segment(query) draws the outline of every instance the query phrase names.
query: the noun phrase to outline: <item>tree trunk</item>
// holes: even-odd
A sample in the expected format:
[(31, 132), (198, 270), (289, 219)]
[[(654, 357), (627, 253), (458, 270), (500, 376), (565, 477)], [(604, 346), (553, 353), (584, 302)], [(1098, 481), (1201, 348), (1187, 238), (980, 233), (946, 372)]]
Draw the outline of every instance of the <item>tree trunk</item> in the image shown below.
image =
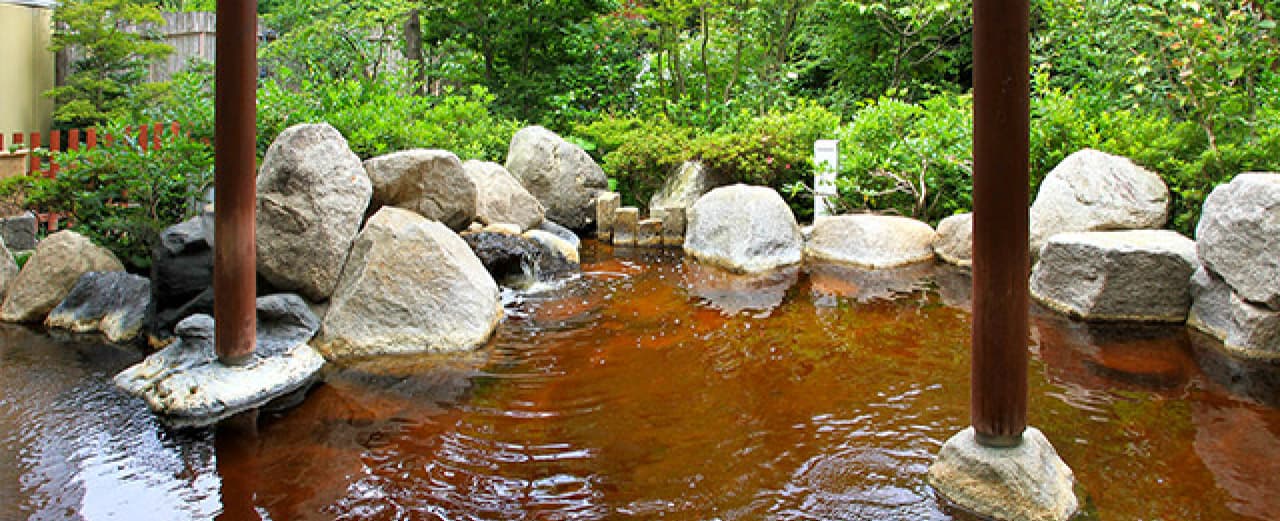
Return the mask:
[(408, 12), (404, 27), (405, 51), (406, 57), (414, 68), (414, 93), (422, 96), (425, 92), (427, 82), (426, 73), (427, 69), (423, 49), (423, 38), (420, 14), (420, 10), (415, 8)]

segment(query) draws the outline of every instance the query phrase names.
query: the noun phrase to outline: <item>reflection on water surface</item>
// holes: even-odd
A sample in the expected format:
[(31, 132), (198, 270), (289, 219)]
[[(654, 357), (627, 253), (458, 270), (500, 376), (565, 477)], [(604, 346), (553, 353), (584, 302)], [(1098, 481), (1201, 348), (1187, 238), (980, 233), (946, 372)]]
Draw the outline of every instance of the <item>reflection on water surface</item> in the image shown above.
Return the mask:
[[(110, 387), (110, 375), (140, 359), (142, 353), (0, 325), (0, 518), (63, 519), (564, 519), (968, 519), (940, 503), (923, 479), (940, 443), (967, 423), (968, 276), (944, 267), (917, 267), (888, 274), (827, 267), (746, 279), (691, 265), (671, 253), (614, 251), (587, 243), (583, 277), (538, 293), (508, 294), (508, 318), (489, 348), (465, 355), (367, 360), (330, 370), (297, 408), (234, 419), (216, 429), (174, 432), (163, 429), (142, 406)], [(1032, 313), (1036, 356), (1031, 374), (1031, 421), (1047, 434), (1081, 481), (1093, 517), (1104, 519), (1268, 519), (1280, 510), (1280, 413), (1274, 407), (1277, 367), (1223, 360), (1209, 343), (1178, 328), (1089, 326), (1039, 311)]]

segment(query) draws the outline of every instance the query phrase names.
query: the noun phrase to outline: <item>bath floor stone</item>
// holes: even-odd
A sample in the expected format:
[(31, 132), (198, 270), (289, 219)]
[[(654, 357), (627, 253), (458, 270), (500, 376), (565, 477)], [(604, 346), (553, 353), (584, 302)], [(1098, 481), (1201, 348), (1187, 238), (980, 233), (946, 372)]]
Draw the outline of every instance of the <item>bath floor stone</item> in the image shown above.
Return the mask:
[(1031, 426), (1026, 429), (1018, 446), (1009, 448), (988, 448), (977, 443), (975, 430), (971, 427), (955, 435), (945, 443), (929, 472), (929, 483), (943, 496), (966, 510), (998, 520), (1039, 521), (1067, 521), (1077, 512), (1079, 502), (1074, 493), (1074, 475), (1041, 432)]

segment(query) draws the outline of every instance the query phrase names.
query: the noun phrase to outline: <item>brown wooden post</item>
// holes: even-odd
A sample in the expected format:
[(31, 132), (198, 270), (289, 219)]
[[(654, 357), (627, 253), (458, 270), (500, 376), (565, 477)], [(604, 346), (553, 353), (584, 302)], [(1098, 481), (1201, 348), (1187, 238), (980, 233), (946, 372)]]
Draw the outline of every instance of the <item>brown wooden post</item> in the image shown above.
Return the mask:
[(141, 151), (145, 152), (150, 149), (150, 126), (145, 124), (140, 126), (139, 132), (137, 137), (139, 146)]
[(215, 302), (215, 349), (220, 360), (227, 364), (242, 364), (253, 358), (256, 342), (256, 247), (255, 243), (256, 165), (256, 101), (257, 67), (256, 54), (257, 0), (217, 0), (217, 14), (215, 124), (215, 263), (214, 280)]
[(86, 134), (86, 147), (90, 150), (96, 148), (97, 144), (97, 135), (96, 128), (88, 128)]
[(1028, 345), (1029, 201), (1029, 0), (974, 0), (974, 181), (973, 282), (974, 286), (971, 418), (979, 444), (992, 447), (1017, 446), (1026, 427)]
[(47, 172), (47, 176), (51, 178), (56, 177), (59, 169), (53, 154), (63, 150), (63, 146), (61, 142), (61, 133), (57, 129), (50, 132), (50, 145), (49, 143), (50, 158)]
[(36, 176), (40, 174), (42, 165), (39, 157), (34, 151), (41, 146), (41, 134), (38, 132), (31, 132), (28, 147), (31, 152), (29, 158), (30, 162), (29, 175)]

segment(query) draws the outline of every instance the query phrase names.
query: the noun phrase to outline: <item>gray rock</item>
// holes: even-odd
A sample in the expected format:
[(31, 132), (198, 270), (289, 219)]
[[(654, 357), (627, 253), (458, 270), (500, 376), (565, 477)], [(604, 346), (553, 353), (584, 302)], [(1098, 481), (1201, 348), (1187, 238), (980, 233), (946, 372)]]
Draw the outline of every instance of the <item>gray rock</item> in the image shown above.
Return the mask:
[(536, 269), (542, 252), (537, 245), (528, 239), (516, 234), (483, 231), (478, 233), (467, 232), (460, 235), (493, 278), (503, 286), (524, 288), (536, 281)]
[(933, 244), (937, 236), (932, 227), (923, 222), (903, 217), (862, 214), (831, 217), (819, 217), (815, 222), (812, 234), (805, 246), (806, 257), (812, 260), (845, 264), (870, 269), (882, 269), (929, 261), (934, 258)]
[(683, 208), (665, 208), (657, 215), (662, 221), (662, 242), (663, 246), (680, 247), (684, 244), (685, 233), (687, 222), (687, 209)]
[(540, 276), (544, 279), (554, 278), (579, 271), (581, 262), (578, 249), (575, 245), (558, 235), (542, 230), (531, 230), (524, 234), (525, 238), (531, 241), (539, 247), (540, 251), (538, 262)]
[(537, 230), (550, 233), (571, 244), (574, 249), (576, 250), (581, 248), (581, 239), (575, 232), (550, 220), (545, 220), (538, 225)]
[(687, 211), (700, 198), (712, 189), (729, 184), (729, 179), (722, 175), (717, 175), (698, 161), (689, 161), (684, 163), (671, 175), (664, 182), (658, 191), (650, 198), (649, 209), (651, 214), (670, 208), (680, 208)]
[(403, 209), (384, 207), (370, 219), (358, 238), (324, 321), (317, 347), (329, 359), (385, 354), (456, 351), (474, 349), (489, 340), (503, 315), (497, 284), (465, 242), (442, 224)]
[(994, 519), (1028, 521), (1066, 521), (1075, 515), (1079, 504), (1074, 492), (1074, 475), (1041, 432), (1029, 426), (1022, 436), (1022, 444), (1011, 448), (989, 448), (977, 444), (974, 428), (970, 427), (955, 435), (944, 444), (936, 461), (929, 467), (928, 482), (943, 496), (966, 510)]
[(12, 322), (32, 322), (41, 321), (67, 296), (82, 274), (90, 272), (124, 271), (123, 264), (108, 250), (94, 244), (87, 238), (71, 230), (63, 230), (48, 237), (38, 245), (36, 250), (11, 284), (0, 311), (0, 320)]
[(972, 245), (973, 213), (965, 213), (947, 217), (940, 222), (937, 229), (938, 239), (933, 243), (933, 248), (938, 257), (950, 264), (965, 267), (970, 267), (972, 263)]
[(179, 338), (171, 345), (117, 375), (114, 380), (117, 386), (134, 395), (143, 398), (150, 408), (174, 426), (204, 426), (243, 411), (259, 407), (310, 384), (324, 364), (324, 359), (306, 343), (318, 329), (319, 321), (310, 311), (305, 301), (296, 295), (282, 294), (257, 298), (257, 345), (253, 360), (243, 365), (227, 366), (217, 360), (214, 344), (215, 323), (212, 317), (202, 314), (193, 315), (179, 323), (175, 330)]
[(349, 148), (347, 142), (339, 132), (327, 124), (294, 126), (281, 133), (266, 153), (257, 182), (257, 268), (260, 275), (275, 287), (285, 291), (296, 291), (315, 302), (327, 299), (334, 289), (372, 194), (371, 184), (358, 158)]
[(4, 241), (0, 238), (0, 301), (1, 303), (8, 292), (10, 284), (17, 276), (19, 272), (19, 268), (12, 254)]
[(1205, 201), (1200, 221), (1197, 227), (1197, 247), (1202, 262), (1211, 270), (1223, 278), (1237, 294), (1246, 300), (1280, 311), (1280, 173), (1245, 173), (1237, 176), (1229, 183), (1216, 187)]
[(184, 305), (212, 285), (213, 251), (206, 241), (203, 220), (197, 217), (165, 229), (152, 249), (152, 265), (151, 270), (152, 294), (157, 310), (166, 310)]
[(478, 198), (478, 189), (472, 177), (468, 175), (458, 157), (451, 152), (443, 150), (416, 149), (389, 154), (364, 161), (364, 166), (373, 184), (373, 207), (393, 206), (413, 211), (429, 219), (441, 222), (455, 231), (463, 230), (477, 218)]
[(1086, 148), (1065, 159), (1046, 176), (1030, 211), (1030, 245), (1033, 256), (1038, 255), (1040, 249), (1052, 235), (1066, 232), (1161, 228), (1167, 221), (1170, 197), (1168, 189), (1159, 176), (1134, 164), (1129, 159)]
[(1274, 358), (1280, 356), (1280, 312), (1248, 302), (1233, 291), (1225, 281), (1201, 266), (1190, 280), (1193, 303), (1188, 321), (1188, 325), (1221, 341), (1228, 352), (1243, 358)]
[(596, 231), (598, 240), (607, 242), (611, 241), (613, 237), (613, 232), (615, 225), (615, 218), (616, 212), (620, 207), (620, 195), (612, 192), (603, 192), (598, 195), (596, 202), (597, 227)]
[(503, 223), (512, 223), (520, 226), (522, 232), (533, 228), (544, 222), (545, 211), (541, 203), (521, 185), (519, 181), (502, 166), (496, 163), (470, 160), (463, 163), (463, 169), (477, 190), (476, 219), (483, 224)]
[(82, 275), (64, 300), (46, 317), (45, 326), (66, 329), (81, 333), (99, 331), (111, 342), (120, 343), (132, 340), (140, 334), (145, 323), (151, 295), (150, 279), (118, 271), (114, 272), (92, 272)]
[(1039, 261), (1033, 270), (1030, 287), (1031, 297), (1047, 307), (1083, 320), (1162, 322), (1181, 322), (1185, 320), (1191, 303), (1189, 280), (1198, 265), (1193, 241), (1175, 232), (1164, 230), (1130, 230), (1126, 231), (1069, 233), (1054, 235), (1044, 247)]
[(35, 249), (37, 245), (37, 216), (30, 211), (25, 213), (0, 219), (0, 237), (11, 250), (22, 251)]
[(738, 272), (760, 272), (800, 263), (803, 259), (803, 242), (798, 225), (790, 209), (780, 195), (773, 188), (739, 185), (716, 188), (700, 198), (689, 210), (684, 249), (685, 253), (701, 261)]
[(506, 167), (544, 206), (547, 218), (574, 230), (589, 229), (595, 222), (595, 201), (598, 193), (607, 189), (608, 183), (603, 171), (586, 152), (576, 145), (569, 143), (553, 132), (539, 126), (531, 126), (521, 130), (513, 136), (507, 158)]

